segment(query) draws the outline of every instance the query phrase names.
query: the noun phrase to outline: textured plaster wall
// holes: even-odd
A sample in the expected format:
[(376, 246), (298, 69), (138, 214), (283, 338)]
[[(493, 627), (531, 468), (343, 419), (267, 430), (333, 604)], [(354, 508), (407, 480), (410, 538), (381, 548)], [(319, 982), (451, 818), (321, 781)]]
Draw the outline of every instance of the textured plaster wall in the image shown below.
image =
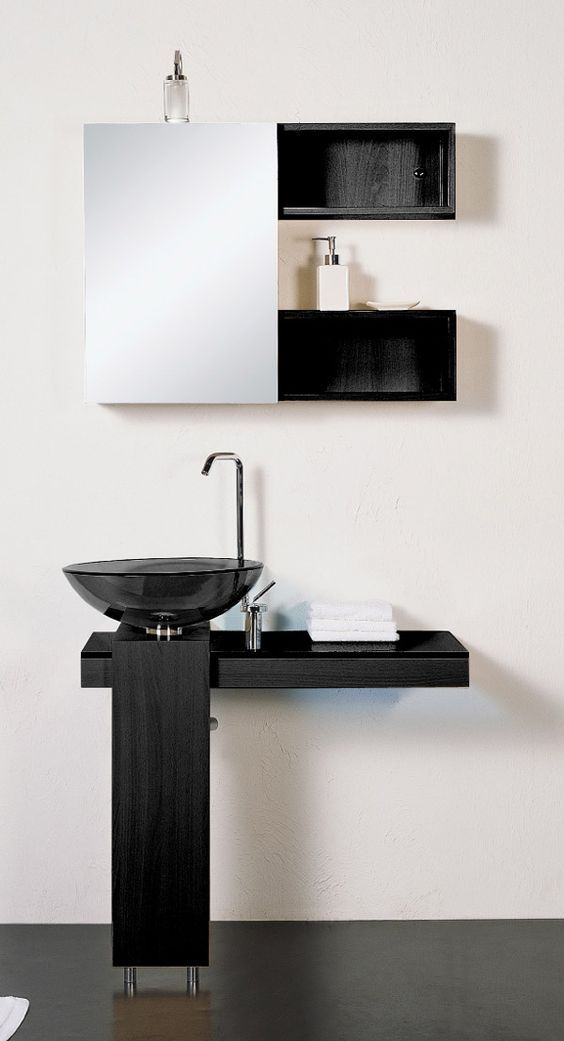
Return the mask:
[[(212, 700), (221, 728), (212, 737), (212, 911), (215, 918), (560, 916), (564, 914), (564, 721), (561, 540), (562, 288), (562, 5), (555, 0), (524, 2), (428, 0), (239, 2), (3, 0), (0, 44), (1, 365), (0, 412), (2, 454), (0, 672), (0, 921), (106, 921), (110, 913), (110, 693), (79, 690), (79, 650), (91, 630), (107, 624), (67, 588), (59, 568), (69, 561), (131, 555), (227, 553), (234, 547), (232, 475), (220, 467), (206, 483), (198, 472), (210, 450), (236, 449), (247, 464), (247, 550), (268, 562), (275, 624), (300, 624), (303, 602), (314, 595), (391, 598), (402, 627), (451, 628), (472, 650), (472, 686), (468, 690), (220, 692)], [(82, 402), (82, 123), (160, 120), (161, 80), (176, 45), (185, 49), (196, 121), (456, 120), (458, 127), (458, 217), (457, 221), (316, 224), (316, 233), (337, 232), (342, 260), (350, 263), (353, 301), (419, 297), (429, 306), (457, 308), (459, 315), (459, 399), (457, 403), (301, 404), (273, 407), (102, 407)], [(280, 230), (280, 306), (313, 305), (311, 224), (287, 223)]]

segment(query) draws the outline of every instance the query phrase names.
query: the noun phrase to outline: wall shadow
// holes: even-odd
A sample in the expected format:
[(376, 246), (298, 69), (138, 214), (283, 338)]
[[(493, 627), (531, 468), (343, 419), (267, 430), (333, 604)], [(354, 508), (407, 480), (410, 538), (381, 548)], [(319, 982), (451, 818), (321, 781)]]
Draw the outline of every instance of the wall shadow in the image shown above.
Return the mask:
[(457, 412), (473, 415), (496, 413), (498, 407), (498, 354), (497, 333), (494, 328), (466, 317), (457, 315)]
[(468, 222), (489, 222), (496, 219), (498, 208), (498, 141), (492, 137), (462, 133), (456, 136), (457, 161), (456, 184), (456, 219)]
[(267, 554), (266, 541), (266, 522), (265, 505), (266, 501), (265, 490), (265, 471), (263, 466), (254, 466), (250, 473), (249, 487), (250, 499), (253, 503), (256, 522), (256, 541), (251, 555), (246, 543), (245, 548), (246, 555), (254, 558), (255, 551), (259, 560), (264, 560)]
[[(497, 711), (490, 717), (495, 723), (496, 740), (504, 734), (513, 740), (516, 734), (525, 731), (530, 735), (534, 733), (542, 737), (561, 742), (564, 725), (564, 712), (540, 690), (525, 682), (516, 672), (497, 662), (469, 643), (462, 635), (455, 633), (470, 653), (470, 687), (460, 692), (462, 697), (471, 697), (476, 690), (482, 698), (487, 699)], [(423, 620), (400, 608), (396, 612), (399, 628), (425, 629)], [(471, 728), (475, 732), (479, 720), (475, 720)], [(465, 728), (469, 720), (462, 718), (461, 725)]]
[(503, 705), (511, 716), (514, 725), (528, 734), (537, 734), (561, 744), (564, 729), (564, 714), (561, 708), (545, 696), (542, 692), (523, 681), (515, 671), (501, 665), (492, 658), (470, 645), (471, 677), (481, 688)]
[(307, 310), (316, 308), (316, 265), (310, 260), (309, 264), (297, 266), (295, 274), (296, 298), (296, 309), (301, 310)]
[[(470, 687), (462, 688), (287, 689), (213, 692), (213, 712), (219, 717), (221, 729), (224, 712), (231, 732), (220, 748), (223, 798), (229, 798), (237, 840), (237, 851), (227, 849), (225, 856), (234, 858), (225, 874), (228, 890), (224, 897), (224, 906), (240, 906), (243, 892), (243, 918), (314, 918), (328, 888), (339, 883), (329, 869), (330, 858), (315, 838), (311, 824), (319, 812), (319, 788), (315, 773), (318, 749), (322, 746), (341, 763), (348, 758), (387, 755), (394, 746), (432, 756), (457, 749), (472, 763), (474, 755), (506, 754), (533, 745), (545, 747), (563, 743), (564, 714), (544, 691), (470, 645), (460, 636), (470, 652)], [(277, 627), (302, 628), (305, 605), (302, 601), (292, 609), (275, 612)], [(400, 608), (396, 610), (400, 629), (425, 629), (422, 619)], [(252, 733), (239, 728), (234, 716), (233, 699), (244, 720), (254, 723)]]
[(367, 300), (377, 300), (377, 278), (370, 272), (365, 270), (357, 258), (358, 250), (356, 244), (352, 244), (349, 248), (350, 259), (348, 262), (349, 270), (350, 304), (350, 309), (366, 309)]
[[(316, 889), (317, 865), (311, 837), (311, 821), (315, 813), (314, 786), (303, 765), (303, 755), (292, 746), (291, 729), (297, 722), (288, 711), (289, 691), (244, 691), (214, 690), (212, 694), (212, 711), (219, 719), (221, 747), (212, 751), (212, 762), (216, 754), (221, 762), (221, 786), (216, 796), (228, 804), (222, 809), (232, 821), (234, 840), (224, 849), (223, 872), (223, 906), (238, 907), (242, 920), (277, 918), (301, 920), (311, 917), (311, 899)], [(244, 731), (230, 720), (229, 703), (235, 698), (242, 717), (252, 724), (252, 732)]]

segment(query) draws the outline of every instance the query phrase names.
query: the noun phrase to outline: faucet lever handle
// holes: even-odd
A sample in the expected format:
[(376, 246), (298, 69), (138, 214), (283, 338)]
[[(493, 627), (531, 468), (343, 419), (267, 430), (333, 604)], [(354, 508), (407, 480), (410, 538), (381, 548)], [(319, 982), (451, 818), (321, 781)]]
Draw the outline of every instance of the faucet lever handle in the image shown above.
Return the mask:
[(265, 587), (253, 598), (252, 603), (254, 603), (270, 590), (277, 582), (273, 580)]
[(258, 651), (261, 649), (262, 629), (262, 614), (268, 611), (267, 605), (256, 602), (277, 583), (273, 580), (265, 587), (249, 602), (247, 598), (242, 601), (240, 606), (240, 610), (245, 613), (245, 641), (246, 649), (250, 651)]

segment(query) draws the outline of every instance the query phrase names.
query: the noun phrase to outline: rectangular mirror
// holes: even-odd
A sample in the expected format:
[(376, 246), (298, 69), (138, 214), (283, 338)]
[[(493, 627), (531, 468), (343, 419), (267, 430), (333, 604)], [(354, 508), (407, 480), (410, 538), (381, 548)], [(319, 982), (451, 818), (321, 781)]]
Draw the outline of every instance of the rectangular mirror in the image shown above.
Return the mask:
[(87, 125), (84, 134), (85, 226), (86, 400), (101, 403), (252, 403), (277, 401), (277, 153), (275, 124), (162, 124), (148, 125)]

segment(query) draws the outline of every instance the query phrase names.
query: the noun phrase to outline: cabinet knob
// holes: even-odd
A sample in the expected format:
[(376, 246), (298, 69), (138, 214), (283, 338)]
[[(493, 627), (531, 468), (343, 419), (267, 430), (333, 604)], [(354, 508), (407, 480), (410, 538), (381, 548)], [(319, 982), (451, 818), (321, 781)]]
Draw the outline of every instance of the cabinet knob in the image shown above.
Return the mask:
[(425, 176), (425, 172), (424, 168), (420, 167), (417, 167), (413, 172), (415, 178), (420, 179), (424, 177)]

